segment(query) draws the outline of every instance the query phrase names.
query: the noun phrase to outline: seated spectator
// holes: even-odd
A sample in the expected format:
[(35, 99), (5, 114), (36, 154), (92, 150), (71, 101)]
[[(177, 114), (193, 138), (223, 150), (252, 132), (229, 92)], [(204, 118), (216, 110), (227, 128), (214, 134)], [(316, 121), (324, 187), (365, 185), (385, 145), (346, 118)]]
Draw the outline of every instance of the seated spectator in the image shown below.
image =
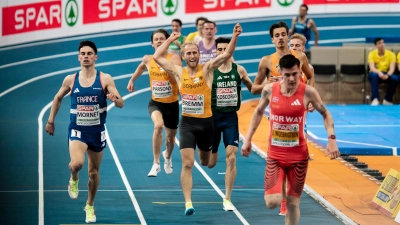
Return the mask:
[(396, 75), (400, 76), (400, 50), (397, 56), (397, 66), (399, 74)]
[[(181, 58), (181, 45), (185, 42), (186, 36), (181, 35), (180, 38), (172, 43), (171, 44), (168, 49), (168, 52), (179, 55)], [(182, 23), (180, 19), (173, 19), (171, 24), (172, 28), (172, 32), (177, 32), (181, 33), (182, 27)]]
[(368, 56), (368, 62), (370, 71), (368, 77), (370, 81), (371, 85), (371, 97), (372, 101), (371, 105), (374, 106), (379, 105), (380, 98), (379, 93), (379, 83), (388, 83), (389, 87), (383, 100), (383, 105), (393, 105), (392, 101), (399, 79), (397, 75), (393, 74), (395, 70), (395, 64), (396, 60), (395, 55), (392, 51), (386, 50), (385, 47), (384, 40), (381, 38), (375, 38), (374, 42), (376, 49), (370, 52)]
[(204, 22), (208, 20), (207, 18), (203, 17), (199, 17), (196, 19), (196, 23), (197, 31), (195, 32), (193, 32), (188, 35), (186, 39), (186, 42), (193, 42), (198, 43), (202, 38), (202, 32), (201, 34), (202, 27)]

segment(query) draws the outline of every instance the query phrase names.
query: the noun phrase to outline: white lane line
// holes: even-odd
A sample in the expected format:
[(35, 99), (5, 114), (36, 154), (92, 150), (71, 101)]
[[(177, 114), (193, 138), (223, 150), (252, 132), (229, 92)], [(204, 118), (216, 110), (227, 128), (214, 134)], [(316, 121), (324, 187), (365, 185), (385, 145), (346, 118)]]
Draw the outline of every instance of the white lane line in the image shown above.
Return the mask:
[[(335, 125), (335, 128), (339, 128), (337, 127), (344, 128), (381, 128), (396, 127), (400, 127), (400, 124), (377, 124), (373, 125)], [(322, 125), (307, 125), (307, 128), (323, 128), (326, 126)]]
[[(134, 206), (134, 208), (142, 225), (146, 225), (147, 224), (143, 215), (141, 211), (140, 207), (134, 194), (127, 178), (120, 162), (113, 145), (107, 129), (106, 130), (106, 136), (109, 148), (112, 155), (122, 178), (124, 184)], [(124, 100), (133, 96), (140, 94), (144, 92), (150, 91), (150, 88), (146, 88), (139, 90), (129, 94), (123, 97)], [(114, 102), (107, 107), (108, 112), (115, 106)]]
[[(194, 160), (194, 164), (195, 166), (199, 171), (206, 179), (220, 196), (221, 198), (225, 198), (225, 196), (223, 192), (218, 187), (214, 182), (203, 169), (197, 162), (198, 161)], [(242, 223), (246, 225), (250, 225), (249, 224), (246, 220), (236, 208), (235, 206), (233, 211)], [(178, 146), (180, 145), (179, 141), (175, 136), (175, 142)]]
[[(132, 189), (133, 192), (182, 192), (182, 191), (181, 187), (180, 189)], [(35, 193), (39, 191), (37, 190), (23, 190), (19, 191), (0, 191), (0, 193)], [(215, 189), (198, 189), (194, 188), (193, 190), (192, 188), (192, 192), (215, 192)], [(238, 189), (237, 188), (233, 189), (234, 192), (239, 191), (256, 191), (256, 192), (260, 191), (264, 191), (264, 189)], [(97, 192), (125, 192), (128, 190), (122, 190), (117, 189), (113, 190), (97, 190)], [(63, 189), (65, 190), (44, 190), (44, 192), (67, 192), (68, 190)], [(89, 190), (85, 189), (79, 189), (80, 192), (86, 192)], [(226, 189), (222, 189), (220, 190), (224, 190)]]

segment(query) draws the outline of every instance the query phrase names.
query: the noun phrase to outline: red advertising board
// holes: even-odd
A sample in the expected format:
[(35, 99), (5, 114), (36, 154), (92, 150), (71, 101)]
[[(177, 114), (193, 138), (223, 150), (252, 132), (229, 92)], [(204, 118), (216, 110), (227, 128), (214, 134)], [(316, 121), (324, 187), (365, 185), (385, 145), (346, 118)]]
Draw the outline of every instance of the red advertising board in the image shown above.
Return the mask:
[(148, 17), (153, 17), (157, 16), (157, 0), (101, 0), (97, 1), (91, 0), (83, 0), (83, 24), (97, 23), (101, 22), (121, 20), (128, 19), (143, 18)]
[(271, 5), (271, 1), (269, 0), (186, 0), (186, 5), (185, 12), (188, 13), (210, 12), (215, 11), (224, 11), (229, 10), (246, 9), (255, 8), (270, 7)]
[(20, 5), (5, 7), (2, 8), (2, 36), (27, 32), (32, 31), (48, 29), (57, 28), (61, 28), (62, 18), (62, 6), (61, 0), (54, 1), (50, 1)]
[(399, 0), (302, 0), (305, 2), (303, 3), (309, 5), (318, 4), (362, 4), (381, 3), (399, 3)]

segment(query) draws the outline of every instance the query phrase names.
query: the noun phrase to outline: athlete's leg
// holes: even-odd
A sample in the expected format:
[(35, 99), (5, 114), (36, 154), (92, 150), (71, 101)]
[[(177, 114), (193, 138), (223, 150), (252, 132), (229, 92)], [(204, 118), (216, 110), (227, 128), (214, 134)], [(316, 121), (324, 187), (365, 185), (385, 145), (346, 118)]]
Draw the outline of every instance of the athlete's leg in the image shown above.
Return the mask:
[(207, 151), (200, 149), (200, 146), (198, 150), (199, 154), (200, 164), (203, 166), (207, 166), (209, 163), (211, 152), (210, 150)]
[(272, 209), (273, 209), (279, 206), (283, 198), (283, 192), (284, 194), (283, 185), (284, 181), (286, 178), (286, 173), (285, 169), (283, 169), (280, 162), (276, 160), (271, 159), (267, 159), (267, 163), (266, 168), (264, 179), (265, 179), (264, 187), (265, 191), (265, 195), (264, 197), (266, 204), (267, 208)]
[(160, 111), (156, 110), (151, 113), (151, 118), (154, 124), (153, 139), (152, 138), (153, 155), (154, 159), (153, 160), (153, 164), (160, 164), (160, 153), (162, 142), (162, 131), (164, 126), (164, 122), (161, 114)]
[(185, 202), (187, 203), (192, 201), (191, 198), (192, 187), (193, 183), (192, 178), (192, 171), (194, 164), (194, 149), (192, 148), (185, 148), (180, 150), (182, 161), (181, 181), (182, 189), (184, 196)]
[(216, 165), (218, 158), (218, 148), (220, 143), (221, 137), (221, 130), (217, 129), (216, 125), (214, 122), (214, 127), (215, 129), (213, 133), (214, 133), (213, 139), (212, 152), (210, 155), (209, 163), (208, 164), (208, 168), (212, 168)]
[(70, 158), (71, 160), (69, 164), (69, 168), (71, 173), (71, 177), (73, 181), (75, 181), (79, 179), (79, 177), (78, 173), (82, 168), (84, 164), (85, 160), (85, 152), (87, 151), (88, 145), (80, 141), (76, 140), (69, 140), (69, 146)]
[(238, 150), (238, 147), (236, 146), (228, 145), (226, 148), (226, 170), (225, 179), (226, 195), (225, 199), (230, 200), (234, 182), (236, 178), (236, 154)]
[(93, 206), (94, 202), (94, 199), (99, 185), (100, 179), (99, 169), (101, 164), (103, 153), (104, 151), (97, 152), (89, 150), (88, 151), (88, 173), (89, 177), (88, 188), (88, 197), (87, 204), (91, 206)]
[(300, 217), (300, 210), (299, 206), (300, 202), (300, 198), (289, 196), (287, 196), (286, 201), (287, 212), (285, 220), (285, 225), (297, 225), (299, 221)]
[(166, 135), (166, 158), (169, 159), (170, 159), (174, 148), (175, 142), (175, 137), (177, 133), (178, 129), (172, 129), (165, 127)]

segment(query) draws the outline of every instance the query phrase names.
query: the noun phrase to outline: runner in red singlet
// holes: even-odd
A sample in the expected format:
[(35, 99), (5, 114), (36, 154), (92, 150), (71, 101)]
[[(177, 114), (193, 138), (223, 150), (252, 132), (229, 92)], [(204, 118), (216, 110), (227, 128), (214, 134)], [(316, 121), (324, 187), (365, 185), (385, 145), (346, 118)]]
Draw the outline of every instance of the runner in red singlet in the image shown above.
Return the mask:
[(299, 203), (306, 177), (309, 156), (305, 136), (304, 127), (306, 107), (310, 102), (322, 116), (328, 136), (328, 143), (326, 147), (326, 153), (332, 160), (340, 156), (336, 142), (336, 138), (334, 134), (334, 125), (332, 117), (330, 113), (325, 107), (316, 89), (300, 81), (300, 61), (294, 55), (285, 55), (280, 59), (279, 63), (281, 70), (282, 81), (278, 82), (270, 83), (264, 86), (259, 103), (254, 113), (246, 139), (241, 151), (242, 155), (247, 157), (251, 152), (251, 140), (263, 116), (266, 106), (270, 103), (270, 128), (269, 147), (265, 177), (265, 199), (267, 207), (271, 209), (275, 208), (280, 205), (281, 201), (285, 194), (283, 183), (287, 177), (288, 182), (287, 199), (287, 204), (286, 225), (297, 225), (300, 217)]

